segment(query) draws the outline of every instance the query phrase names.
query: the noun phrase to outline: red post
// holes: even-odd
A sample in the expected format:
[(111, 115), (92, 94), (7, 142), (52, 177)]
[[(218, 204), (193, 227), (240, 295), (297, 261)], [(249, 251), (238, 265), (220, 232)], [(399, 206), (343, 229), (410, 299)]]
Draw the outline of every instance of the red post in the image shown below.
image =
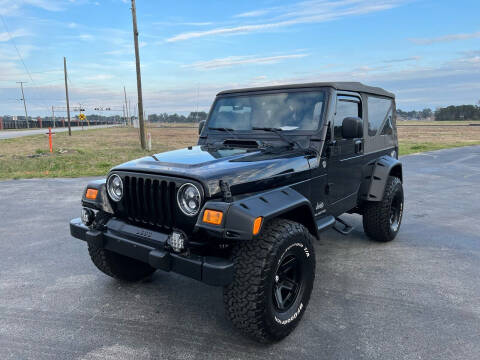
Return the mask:
[(49, 133), (48, 131), (49, 139), (49, 148), (51, 154), (53, 151), (52, 136), (52, 131), (50, 126), (49, 129)]
[(3, 119), (4, 118), (0, 117), (0, 130), (3, 130)]
[(65, 120), (63, 117), (62, 122), (62, 127), (65, 127)]
[(42, 128), (42, 121), (40, 117), (37, 117), (38, 125), (39, 123), (39, 128)]

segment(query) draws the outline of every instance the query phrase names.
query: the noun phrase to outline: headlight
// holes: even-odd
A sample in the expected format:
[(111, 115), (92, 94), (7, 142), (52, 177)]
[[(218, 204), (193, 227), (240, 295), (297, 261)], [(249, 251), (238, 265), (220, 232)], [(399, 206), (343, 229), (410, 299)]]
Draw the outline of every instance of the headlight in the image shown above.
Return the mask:
[(123, 184), (122, 180), (119, 175), (113, 174), (108, 178), (107, 185), (107, 190), (109, 195), (111, 199), (117, 202), (121, 200), (123, 195)]
[(177, 196), (177, 201), (178, 205), (184, 214), (191, 216), (195, 216), (199, 212), (201, 204), (201, 195), (199, 189), (194, 185), (190, 183), (185, 183), (187, 184), (182, 185), (178, 191)]

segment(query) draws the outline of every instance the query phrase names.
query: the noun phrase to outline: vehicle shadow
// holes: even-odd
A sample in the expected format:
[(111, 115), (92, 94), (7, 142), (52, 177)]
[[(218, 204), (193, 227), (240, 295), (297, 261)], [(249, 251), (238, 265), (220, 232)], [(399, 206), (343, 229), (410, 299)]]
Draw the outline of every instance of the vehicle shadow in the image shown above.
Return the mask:
[[(324, 233), (320, 241), (314, 244), (317, 262), (316, 273), (317, 278), (309, 307), (298, 327), (291, 335), (279, 343), (267, 345), (256, 343), (235, 330), (225, 315), (221, 288), (212, 287), (176, 274), (158, 271), (145, 281), (132, 284), (122, 283), (106, 278), (102, 279), (103, 287), (96, 285), (99, 292), (109, 300), (109, 309), (103, 308), (97, 319), (105, 318), (119, 323), (115, 328), (134, 329), (128, 332), (131, 346), (146, 346), (153, 356), (165, 355), (164, 349), (167, 345), (173, 357), (178, 352), (185, 352), (196, 358), (268, 358), (274, 355), (278, 358), (312, 358), (321, 353), (328, 358), (346, 354), (345, 347), (338, 346), (345, 343), (345, 331), (347, 327), (338, 323), (336, 319), (339, 309), (338, 305), (332, 307), (332, 300), (339, 294), (329, 292), (325, 279), (332, 278), (331, 269), (332, 259), (337, 257), (338, 253), (355, 244), (365, 245), (368, 241), (361, 231), (355, 229), (350, 236), (346, 237), (331, 230)], [(353, 357), (361, 357), (360, 351), (355, 342), (355, 337), (349, 336)], [(315, 340), (305, 342), (306, 338)], [(116, 338), (113, 333), (109, 338)]]

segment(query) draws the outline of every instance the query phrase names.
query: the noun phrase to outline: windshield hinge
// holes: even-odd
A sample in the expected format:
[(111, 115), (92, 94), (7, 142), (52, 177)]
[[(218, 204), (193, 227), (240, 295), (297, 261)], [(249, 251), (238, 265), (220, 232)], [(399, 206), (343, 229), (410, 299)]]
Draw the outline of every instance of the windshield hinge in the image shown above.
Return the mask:
[(229, 184), (225, 181), (221, 180), (219, 181), (219, 185), (223, 195), (223, 200), (226, 202), (231, 202), (232, 200), (232, 196)]

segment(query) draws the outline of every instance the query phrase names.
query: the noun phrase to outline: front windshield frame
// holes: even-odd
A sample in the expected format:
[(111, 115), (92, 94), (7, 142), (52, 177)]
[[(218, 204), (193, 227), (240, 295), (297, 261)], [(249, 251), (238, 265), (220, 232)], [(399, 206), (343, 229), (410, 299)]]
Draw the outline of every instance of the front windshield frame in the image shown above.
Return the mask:
[[(307, 88), (287, 89), (265, 90), (243, 92), (227, 94), (223, 94), (216, 97), (214, 102), (212, 105), (205, 124), (205, 130), (207, 130), (207, 134), (223, 135), (228, 134), (233, 131), (236, 134), (252, 134), (254, 133), (259, 135), (266, 132), (261, 130), (247, 129), (234, 129), (231, 131), (223, 132), (208, 128), (211, 127), (217, 127), (211, 125), (211, 120), (215, 109), (219, 100), (226, 98), (230, 98), (247, 97), (261, 95), (268, 95), (292, 93), (303, 93), (312, 92), (323, 93), (324, 98), (323, 100), (323, 104), (317, 127), (313, 129), (305, 129), (283, 130), (282, 132), (286, 135), (309, 135), (317, 133), (320, 131), (325, 120), (326, 115), (328, 112), (330, 92), (328, 88), (322, 87), (316, 88)], [(267, 134), (268, 138), (272, 136), (271, 134)]]

